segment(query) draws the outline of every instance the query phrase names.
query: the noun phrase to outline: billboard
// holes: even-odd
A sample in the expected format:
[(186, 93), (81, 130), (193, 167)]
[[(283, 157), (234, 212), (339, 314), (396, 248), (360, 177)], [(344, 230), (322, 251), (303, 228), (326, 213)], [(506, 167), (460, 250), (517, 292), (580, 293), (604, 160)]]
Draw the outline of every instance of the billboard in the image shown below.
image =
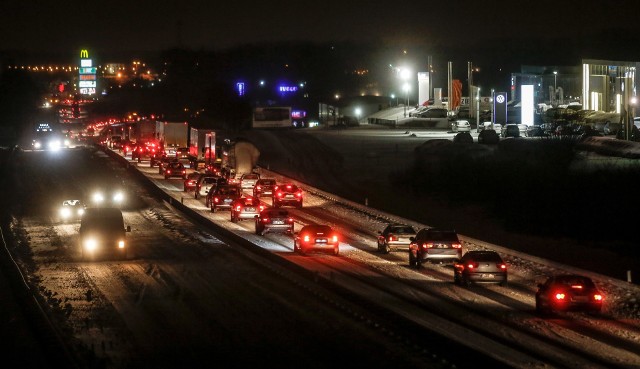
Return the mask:
[(493, 123), (506, 124), (507, 120), (507, 92), (494, 92), (493, 99), (493, 112), (494, 110), (493, 119)]

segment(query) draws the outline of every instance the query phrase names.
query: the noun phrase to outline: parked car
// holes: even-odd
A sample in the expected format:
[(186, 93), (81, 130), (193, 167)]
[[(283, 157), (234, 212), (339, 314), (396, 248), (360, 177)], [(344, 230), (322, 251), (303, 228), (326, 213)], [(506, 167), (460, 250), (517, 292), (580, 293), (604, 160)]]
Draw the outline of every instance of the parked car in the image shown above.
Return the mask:
[(255, 234), (262, 235), (273, 232), (280, 233), (293, 234), (294, 230), (294, 221), (286, 209), (265, 208), (255, 219)]
[(471, 126), (468, 120), (457, 120), (452, 123), (452, 131), (455, 132), (470, 132), (471, 130)]
[(276, 180), (272, 178), (260, 178), (256, 183), (253, 189), (253, 196), (257, 198), (265, 196), (273, 197), (274, 193), (274, 189), (276, 186)]
[(521, 134), (520, 129), (517, 124), (508, 124), (503, 127), (502, 132), (502, 137), (506, 138), (508, 137), (517, 138), (521, 137)]
[(549, 134), (545, 132), (545, 130), (541, 127), (543, 126), (531, 126), (533, 127), (529, 127), (527, 135), (529, 137), (549, 137)]
[(254, 219), (265, 209), (265, 205), (261, 204), (258, 198), (252, 197), (245, 197), (243, 196), (233, 201), (231, 207), (230, 218), (231, 222), (238, 222), (239, 220)]
[(339, 255), (339, 246), (340, 238), (337, 232), (331, 227), (327, 225), (311, 224), (313, 225), (306, 225), (298, 232), (294, 234), (294, 251), (303, 254), (316, 250), (323, 251), (329, 251), (335, 255)]
[(472, 283), (497, 283), (503, 286), (507, 283), (507, 266), (497, 252), (493, 251), (467, 251), (460, 260), (454, 262), (454, 283), (457, 284), (468, 286)]
[(416, 230), (411, 226), (403, 224), (394, 223), (390, 223), (383, 230), (379, 232), (377, 243), (378, 251), (385, 254), (389, 253), (391, 251), (408, 250), (411, 242), (410, 238), (416, 236)]
[(549, 277), (543, 284), (539, 284), (535, 297), (536, 312), (541, 313), (550, 313), (558, 311), (583, 311), (599, 313), (602, 308), (604, 296), (589, 277), (571, 274), (559, 275)]
[(444, 230), (432, 228), (424, 228), (417, 233), (416, 237), (412, 237), (409, 249), (409, 265), (413, 267), (420, 267), (423, 262), (430, 261), (448, 261), (452, 262), (462, 257), (462, 245), (456, 232), (451, 230)]
[(478, 135), (478, 143), (483, 144), (498, 144), (500, 139), (498, 133), (494, 130), (490, 129), (486, 129), (481, 131)]

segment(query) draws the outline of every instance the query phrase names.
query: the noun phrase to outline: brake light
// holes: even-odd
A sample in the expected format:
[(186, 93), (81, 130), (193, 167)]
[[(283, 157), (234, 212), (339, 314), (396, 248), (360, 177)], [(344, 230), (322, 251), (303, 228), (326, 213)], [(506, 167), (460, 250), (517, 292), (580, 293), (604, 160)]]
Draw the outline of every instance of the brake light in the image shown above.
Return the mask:
[(506, 270), (507, 266), (506, 268), (506, 264), (498, 264), (498, 267), (503, 270)]
[(289, 223), (293, 223), (293, 218), (288, 218), (287, 221)]
[(261, 189), (261, 185), (260, 187), (259, 185), (255, 187), (256, 191), (260, 191)]
[(287, 189), (291, 189), (291, 185), (287, 185), (286, 187)]
[(593, 297), (595, 301), (603, 301), (604, 298), (603, 297), (601, 294), (594, 294)]
[(278, 197), (282, 197), (283, 195), (283, 193), (281, 192), (277, 192), (276, 195)]
[(182, 174), (185, 174), (186, 172), (186, 170), (182, 170)]
[(170, 169), (166, 169), (167, 174), (170, 174), (171, 172), (171, 170)]
[(218, 203), (219, 202), (219, 198), (218, 197), (214, 197), (214, 202)]
[(302, 198), (302, 192), (297, 192), (295, 195), (295, 196), (300, 198), (301, 196)]
[(243, 206), (238, 206), (240, 205), (236, 206), (236, 211), (241, 211), (242, 207)]
[(332, 237), (332, 241), (333, 243), (337, 243), (338, 241), (338, 237), (337, 235), (333, 235)]
[(421, 246), (426, 249), (427, 248), (433, 248), (433, 245), (435, 244), (431, 243), (425, 243)]
[(571, 288), (576, 289), (581, 289), (584, 287), (581, 285), (572, 285)]
[(303, 237), (303, 241), (305, 242), (309, 242), (310, 238), (309, 235), (304, 235)]
[(398, 239), (398, 238), (391, 234), (390, 233), (388, 240), (389, 242), (393, 241), (397, 241)]
[(556, 300), (560, 301), (564, 301), (566, 296), (564, 293), (556, 293), (554, 297), (555, 297)]
[(469, 263), (467, 266), (468, 269), (472, 269), (476, 267), (475, 266), (473, 263)]
[(264, 210), (265, 208), (265, 206), (264, 205), (260, 205), (259, 208), (259, 210), (260, 212)]
[(458, 249), (462, 247), (463, 246), (459, 243), (455, 243), (451, 245), (453, 246), (451, 247)]

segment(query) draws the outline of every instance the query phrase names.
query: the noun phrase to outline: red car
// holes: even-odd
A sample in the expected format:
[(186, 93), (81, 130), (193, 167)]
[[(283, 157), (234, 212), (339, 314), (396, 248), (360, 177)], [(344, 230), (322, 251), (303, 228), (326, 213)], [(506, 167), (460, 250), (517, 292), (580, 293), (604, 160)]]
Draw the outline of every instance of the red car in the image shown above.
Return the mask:
[(265, 205), (260, 203), (259, 199), (252, 197), (241, 197), (233, 202), (231, 208), (231, 221), (235, 223), (241, 220), (250, 219), (254, 219), (265, 209)]

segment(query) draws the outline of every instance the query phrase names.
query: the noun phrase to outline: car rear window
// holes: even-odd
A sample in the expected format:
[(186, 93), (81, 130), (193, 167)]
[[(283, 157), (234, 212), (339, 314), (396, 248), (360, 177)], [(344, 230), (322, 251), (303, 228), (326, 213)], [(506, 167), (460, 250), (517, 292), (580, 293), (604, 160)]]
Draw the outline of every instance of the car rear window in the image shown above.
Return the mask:
[(260, 183), (264, 185), (273, 185), (275, 184), (275, 180), (269, 179), (262, 179)]
[(303, 232), (309, 232), (317, 234), (324, 234), (328, 235), (331, 231), (331, 227), (326, 225), (315, 225), (313, 226), (305, 226), (302, 231)]
[(258, 175), (252, 174), (247, 174), (242, 178), (247, 179), (258, 179), (259, 177)]
[(427, 237), (429, 240), (438, 241), (458, 241), (457, 233), (456, 232), (448, 231), (428, 231), (427, 233)]
[(497, 253), (493, 252), (477, 251), (479, 252), (473, 251), (472, 251), (465, 254), (465, 258), (470, 259), (472, 259), (476, 261), (491, 261), (500, 262), (501, 258)]
[(395, 227), (391, 229), (391, 232), (397, 234), (414, 234), (416, 233), (414, 229), (412, 227), (408, 227), (403, 226), (399, 227)]
[(556, 282), (569, 286), (574, 285), (581, 285), (585, 287), (595, 287), (595, 286), (592, 281), (588, 278), (579, 276), (563, 276), (556, 278)]

